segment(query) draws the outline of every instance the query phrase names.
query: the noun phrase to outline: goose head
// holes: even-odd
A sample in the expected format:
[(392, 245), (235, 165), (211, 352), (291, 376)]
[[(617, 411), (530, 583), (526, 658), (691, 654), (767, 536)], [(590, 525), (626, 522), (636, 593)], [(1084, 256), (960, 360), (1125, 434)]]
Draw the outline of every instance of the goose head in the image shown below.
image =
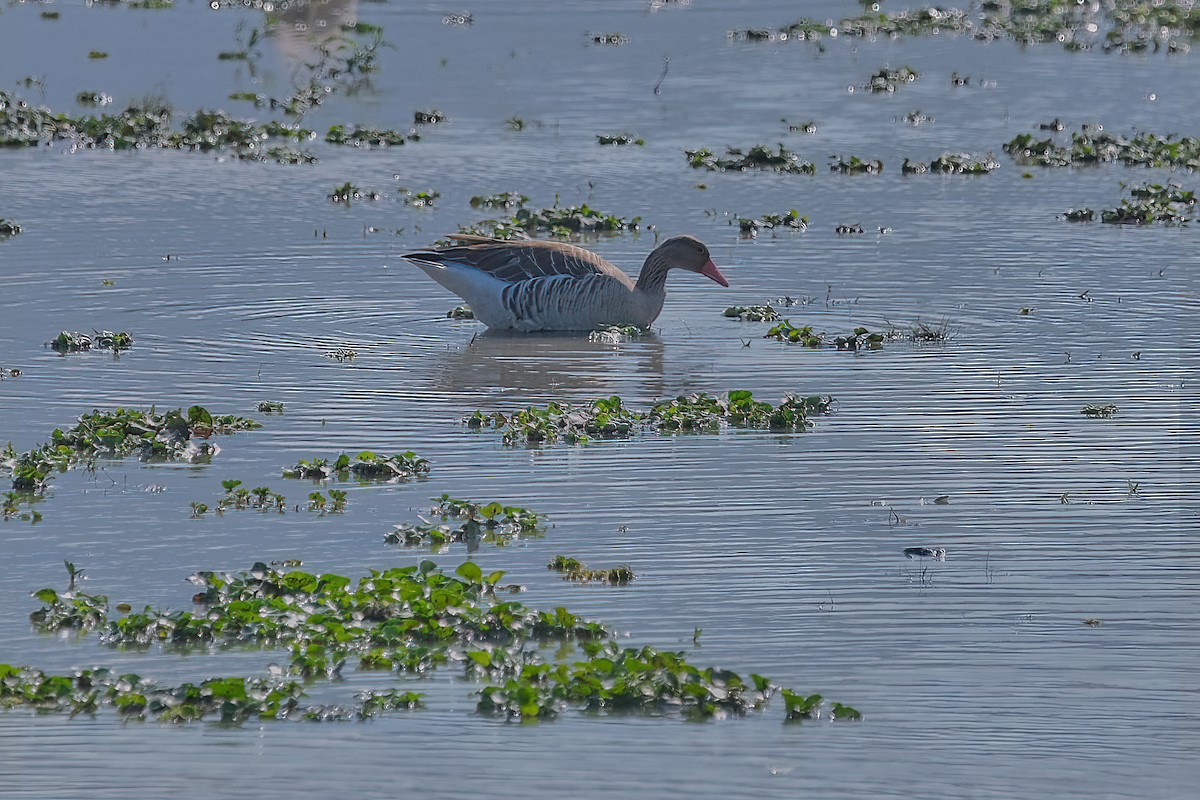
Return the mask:
[(665, 240), (654, 249), (647, 258), (647, 266), (656, 263), (667, 269), (676, 268), (698, 273), (725, 287), (730, 285), (713, 262), (708, 247), (691, 235), (678, 235)]

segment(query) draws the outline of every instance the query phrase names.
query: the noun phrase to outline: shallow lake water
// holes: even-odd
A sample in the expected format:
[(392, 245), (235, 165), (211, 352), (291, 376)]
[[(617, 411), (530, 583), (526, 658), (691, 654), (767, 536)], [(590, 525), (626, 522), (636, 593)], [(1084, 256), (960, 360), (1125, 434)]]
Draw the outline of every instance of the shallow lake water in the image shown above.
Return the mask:
[[(419, 790), (438, 797), (688, 796), (1187, 798), (1200, 778), (1198, 455), (1200, 240), (1192, 227), (1072, 224), (1057, 217), (1069, 207), (1115, 208), (1124, 182), (1173, 180), (1197, 189), (1194, 173), (1132, 167), (1048, 168), (1018, 166), (1000, 145), (1057, 117), (1066, 124), (1200, 136), (1196, 53), (1127, 55), (946, 36), (757, 43), (732, 40), (727, 31), (859, 13), (859, 3), (498, 1), (474, 6), (471, 26), (446, 25), (447, 3), (320, 3), (328, 18), (379, 24), (388, 43), (368, 84), (334, 93), (303, 122), (318, 132), (337, 122), (409, 130), (415, 109), (439, 108), (449, 119), (404, 146), (367, 150), (310, 143), (317, 164), (290, 166), (178, 151), (72, 151), (68, 144), (0, 151), (0, 214), (25, 230), (0, 244), (0, 366), (22, 372), (0, 382), (0, 439), (26, 451), (93, 408), (202, 406), (261, 419), (263, 428), (222, 438), (211, 464), (108, 462), (55, 477), (36, 523), (0, 522), (0, 661), (59, 672), (100, 664), (168, 682), (264, 671), (281, 651), (129, 652), (32, 629), (33, 589), (65, 585), (64, 559), (86, 569), (85, 589), (137, 606), (190, 606), (189, 573), (284, 558), (350, 576), (431, 557), (451, 569), (469, 556), (462, 544), (438, 553), (383, 544), (383, 534), (440, 495), (502, 500), (549, 514), (547, 536), (470, 553), (485, 570), (504, 569), (529, 607), (562, 606), (615, 627), (629, 643), (651, 645), (853, 705), (864, 721), (785, 724), (778, 697), (764, 713), (706, 722), (573, 713), (531, 726), (475, 715), (475, 685), (444, 669), (420, 681), (358, 671), (311, 686), (314, 698), (341, 703), (366, 687), (425, 691), (428, 708), (360, 723), (128, 724), (108, 709), (91, 718), (0, 712), (0, 795), (27, 798), (213, 795), (231, 791), (311, 797)], [(642, 219), (643, 231), (584, 243), (633, 274), (659, 234), (693, 233), (707, 242), (732, 288), (676, 273), (663, 314), (647, 336), (613, 345), (576, 334), (483, 335), (479, 323), (445, 318), (458, 300), (398, 257), (492, 214), (469, 207), (470, 196), (509, 191)], [(312, 48), (308, 33), (272, 27), (249, 62), (216, 58), (265, 25), (262, 11), (182, 1), (169, 10), (16, 3), (0, 7), (0, 88), (65, 111), (80, 91), (103, 91), (122, 103), (159, 92), (183, 115), (203, 106), (264, 120), (271, 112), (227, 99), (231, 91), (283, 95)], [(467, 413), (617, 395), (638, 408), (675, 395), (733, 389), (776, 402), (789, 393), (833, 395), (836, 407), (804, 434), (740, 431), (524, 448), (462, 426)], [(270, 486), (298, 503), (313, 487), (279, 477), (297, 459), (361, 450), (418, 452), (434, 464), (429, 478), (399, 485), (351, 485), (344, 515), (230, 513), (190, 519), (191, 502), (215, 505), (225, 479)], [(724, 308), (773, 301), (798, 325), (837, 334), (924, 322), (950, 330), (948, 341), (852, 353), (764, 340), (768, 325), (723, 318)], [(817, 164), (815, 176), (691, 170), (683, 150), (782, 143)], [(598, 565), (630, 564), (639, 577), (625, 588), (566, 583), (544, 566), (558, 552)], [(946, 150), (995, 155), (1001, 167), (987, 175), (900, 175), (904, 158), (928, 161)], [(59, 354), (45, 345), (61, 330), (132, 332), (129, 352)], [(811, 227), (743, 238), (734, 219), (796, 209)], [(891, 94), (848, 90), (882, 67), (909, 65), (923, 76)], [(830, 155), (883, 159), (882, 175), (840, 175), (827, 170)], [(326, 196), (346, 180), (383, 195), (345, 206)], [(645, 146), (599, 147), (595, 134), (636, 131)], [(404, 205), (401, 188), (441, 192), (431, 209)], [(904, 559), (910, 546), (946, 548), (945, 562)], [(1118, 405), (1111, 419), (1082, 416), (1084, 405)], [(590, 33), (623, 33), (623, 46), (593, 45)], [(257, 414), (262, 400), (284, 402), (284, 414)], [(915, 108), (933, 119), (916, 127), (902, 121)], [(866, 233), (839, 236), (834, 227), (857, 222)], [(787, 130), (812, 119), (815, 135)]]

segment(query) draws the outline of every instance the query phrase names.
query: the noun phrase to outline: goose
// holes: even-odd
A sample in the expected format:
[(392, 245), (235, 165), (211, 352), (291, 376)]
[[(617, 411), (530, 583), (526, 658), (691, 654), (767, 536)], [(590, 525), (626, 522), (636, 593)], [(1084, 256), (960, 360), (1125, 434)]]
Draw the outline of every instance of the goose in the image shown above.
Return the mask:
[(730, 285), (713, 262), (707, 247), (692, 235), (673, 236), (655, 247), (647, 257), (636, 284), (625, 272), (593, 252), (571, 244), (535, 240), (505, 241), (464, 234), (449, 236), (457, 245), (410, 253), (401, 256), (468, 303), (478, 319), (490, 328), (523, 331), (567, 331), (592, 330), (615, 325), (632, 325), (646, 330), (660, 314), (665, 299), (667, 274), (673, 267), (701, 274), (725, 287)]

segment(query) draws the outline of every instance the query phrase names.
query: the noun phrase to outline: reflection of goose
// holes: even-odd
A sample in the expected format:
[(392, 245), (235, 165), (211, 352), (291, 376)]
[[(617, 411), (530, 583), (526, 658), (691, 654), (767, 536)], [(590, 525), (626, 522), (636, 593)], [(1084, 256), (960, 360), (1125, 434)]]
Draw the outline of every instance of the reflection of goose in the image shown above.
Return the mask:
[(453, 236), (463, 244), (438, 250), (416, 252), (402, 256), (469, 303), (477, 318), (490, 327), (526, 331), (551, 330), (591, 330), (610, 325), (632, 325), (647, 329), (660, 313), (666, 296), (665, 283), (670, 269), (679, 268), (703, 275), (724, 286), (730, 285), (712, 261), (707, 246), (689, 235), (669, 238), (649, 253), (636, 283), (620, 269), (594, 253), (569, 244), (543, 241), (500, 241), (474, 236)]
[(335, 39), (343, 39), (347, 36), (342, 27), (356, 25), (358, 0), (302, 0), (284, 5), (282, 10), (276, 9), (266, 15), (265, 33), (275, 40), (279, 49), (292, 65), (297, 67), (318, 62), (322, 49)]
[(475, 337), (461, 349), (438, 355), (438, 387), (459, 397), (464, 392), (481, 392), (488, 395), (516, 392), (556, 395), (577, 391), (589, 395), (623, 393), (656, 397), (663, 395), (664, 344), (654, 333), (648, 332), (615, 348), (610, 344), (593, 341), (579, 334), (545, 333), (525, 335), (503, 330), (492, 330)]

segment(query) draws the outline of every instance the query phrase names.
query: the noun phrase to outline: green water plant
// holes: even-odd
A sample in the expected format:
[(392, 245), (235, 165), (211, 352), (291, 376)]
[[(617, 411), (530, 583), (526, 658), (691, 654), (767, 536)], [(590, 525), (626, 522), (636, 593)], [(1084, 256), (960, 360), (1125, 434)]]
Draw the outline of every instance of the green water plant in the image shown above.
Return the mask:
[[(289, 660), (267, 680), (254, 677), (221, 678), (164, 690), (130, 674), (116, 692), (109, 691), (109, 672), (85, 671), (50, 683), (37, 671), (0, 665), (0, 705), (70, 713), (123, 704), (134, 717), (172, 721), (211, 718), (236, 723), (250, 719), (355, 717), (300, 709), (301, 682), (338, 677), (351, 661), (361, 670), (417, 675), (454, 664), (469, 678), (479, 682), (477, 712), (525, 720), (551, 718), (570, 708), (613, 713), (671, 714), (701, 719), (721, 713), (744, 714), (763, 709), (777, 688), (767, 678), (694, 665), (683, 654), (646, 647), (620, 647), (610, 629), (558, 607), (550, 611), (532, 609), (497, 592), (503, 572), (485, 573), (477, 563), (464, 562), (451, 575), (425, 560), (419, 564), (372, 571), (356, 581), (338, 574), (305, 572), (294, 561), (285, 567), (259, 562), (241, 573), (197, 572), (188, 579), (197, 587), (194, 610), (129, 609), (113, 614), (106, 596), (83, 592), (70, 583), (65, 591), (49, 588), (33, 593), (42, 604), (29, 618), (39, 631), (98, 632), (104, 645), (126, 649), (252, 646), (287, 651)], [(359, 710), (376, 712), (419, 705), (421, 696), (396, 690), (367, 694)]]
[(982, 157), (975, 157), (967, 153), (946, 152), (931, 160), (928, 171), (939, 174), (954, 174), (977, 175), (986, 174), (999, 168), (999, 164), (990, 153)]
[(333, 460), (317, 458), (309, 460), (301, 459), (293, 466), (284, 468), (283, 477), (321, 481), (333, 478), (343, 480), (352, 476), (361, 482), (380, 482), (395, 483), (429, 475), (430, 463), (411, 450), (391, 455), (380, 454), (372, 451), (361, 451), (352, 457), (346, 453), (342, 453)]
[(708, 149), (685, 150), (689, 165), (693, 168), (711, 171), (734, 171), (763, 170), (793, 174), (815, 174), (815, 164), (804, 160), (780, 143), (775, 150), (765, 145), (754, 145), (747, 151), (727, 146), (725, 156), (718, 156)]
[(770, 305), (756, 305), (754, 306), (738, 306), (726, 308), (724, 312), (725, 317), (754, 322), (781, 320), (779, 312)]
[[(286, 508), (286, 498), (264, 486), (249, 489), (243, 486), (241, 481), (236, 479), (222, 480), (224, 494), (217, 500), (216, 513), (221, 514), (228, 510), (255, 510), (264, 512), (275, 511), (282, 514)], [(193, 507), (194, 513), (197, 508)]]
[(220, 450), (207, 440), (215, 434), (226, 434), (261, 427), (257, 421), (232, 415), (215, 415), (197, 404), (185, 410), (177, 409), (160, 414), (153, 407), (147, 411), (119, 408), (109, 411), (94, 410), (79, 417), (76, 425), (66, 430), (56, 429), (50, 441), (19, 454), (9, 446), (0, 457), (0, 464), (10, 472), (14, 491), (41, 491), (55, 472), (61, 472), (76, 466), (91, 466), (99, 457), (118, 458), (135, 455), (144, 460), (176, 460), (205, 461)]
[(880, 174), (883, 170), (883, 163), (880, 159), (865, 160), (853, 154), (848, 159), (840, 156), (832, 157), (830, 167), (831, 171), (843, 174)]
[(330, 127), (325, 136), (325, 141), (330, 144), (363, 148), (391, 146), (400, 146), (408, 142), (419, 141), (420, 136), (414, 132), (402, 133), (395, 130), (363, 127), (355, 125), (347, 126), (339, 123)]
[(631, 567), (627, 565), (622, 565), (606, 569), (591, 569), (577, 559), (565, 556), (560, 554), (555, 556), (548, 564), (548, 569), (561, 573), (564, 580), (570, 580), (582, 582), (598, 582), (613, 585), (624, 585), (633, 581), (636, 577)]
[(779, 228), (789, 229), (803, 232), (808, 229), (809, 217), (800, 215), (796, 209), (792, 209), (783, 214), (765, 214), (759, 217), (751, 218), (736, 216), (730, 223), (737, 223), (743, 236), (749, 238), (756, 237), (759, 231), (764, 229), (771, 230)]
[(459, 226), (460, 233), (500, 239), (526, 238), (537, 233), (544, 233), (553, 238), (565, 239), (587, 234), (632, 232), (640, 228), (641, 217), (626, 218), (600, 211), (587, 204), (560, 206), (557, 197), (553, 206), (539, 209), (525, 207), (523, 195), (511, 195), (477, 198), (480, 206), (495, 207), (500, 204), (500, 198), (504, 196), (503, 206), (507, 208), (514, 199), (520, 199), (515, 212), (508, 218), (497, 220), (485, 220), (470, 226)]
[(614, 145), (619, 146), (628, 145), (645, 146), (645, 140), (636, 134), (628, 133), (620, 133), (616, 134), (596, 134), (597, 143), (601, 145)]
[(618, 396), (597, 399), (585, 404), (551, 403), (544, 408), (530, 407), (509, 414), (476, 412), (463, 421), (471, 429), (498, 429), (505, 444), (536, 444), (557, 442), (583, 444), (593, 440), (627, 438), (640, 432), (663, 433), (717, 431), (726, 426), (782, 431), (803, 430), (811, 425), (810, 417), (829, 412), (833, 398), (788, 396), (777, 406), (754, 399), (750, 391), (736, 390), (719, 397), (703, 393), (679, 397), (654, 404), (646, 412), (629, 409)]
[(1086, 125), (1071, 134), (1068, 142), (1059, 144), (1059, 137), (1051, 136), (1043, 138), (1031, 133), (1018, 134), (1002, 147), (1019, 164), (1049, 167), (1082, 166), (1110, 163), (1158, 168), (1200, 169), (1200, 137), (1181, 137), (1174, 134), (1161, 135), (1137, 130), (1127, 135), (1113, 133), (1098, 125)]
[(461, 305), (447, 311), (446, 317), (451, 319), (466, 320), (473, 320), (477, 318), (472, 310), (469, 306)]
[(280, 401), (260, 401), (256, 406), (257, 410), (261, 413), (272, 414), (281, 414), (284, 410), (284, 404)]

